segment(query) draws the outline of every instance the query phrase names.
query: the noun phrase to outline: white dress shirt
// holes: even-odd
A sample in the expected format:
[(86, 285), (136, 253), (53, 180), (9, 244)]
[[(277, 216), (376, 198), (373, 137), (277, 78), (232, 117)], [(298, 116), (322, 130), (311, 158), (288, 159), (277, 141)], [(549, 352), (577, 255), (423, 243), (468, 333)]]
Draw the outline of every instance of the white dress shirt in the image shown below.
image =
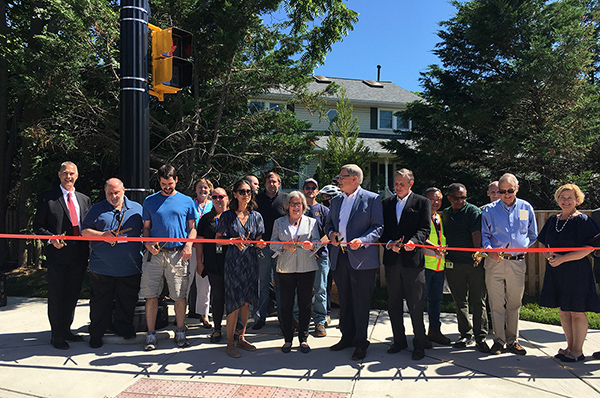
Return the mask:
[(408, 191), (410, 192), (402, 199), (401, 200), (398, 196), (397, 199), (396, 208), (396, 212), (397, 224), (399, 224), (402, 213), (405, 206), (410, 195), (411, 195), (412, 191)]
[(77, 222), (77, 226), (81, 224), (81, 220), (80, 207), (75, 194), (75, 189), (72, 190), (74, 191), (68, 191), (61, 185), (59, 185), (62, 192), (64, 201), (67, 207), (67, 209), (69, 208), (68, 201), (68, 193), (71, 192), (71, 198), (75, 207), (76, 213), (78, 218)]
[(343, 240), (347, 242), (349, 241), (349, 237), (347, 235), (347, 227), (351, 211), (358, 192), (361, 188), (360, 187), (350, 195), (348, 195), (345, 193), (342, 194), (343, 200), (340, 208), (339, 217), (339, 232)]

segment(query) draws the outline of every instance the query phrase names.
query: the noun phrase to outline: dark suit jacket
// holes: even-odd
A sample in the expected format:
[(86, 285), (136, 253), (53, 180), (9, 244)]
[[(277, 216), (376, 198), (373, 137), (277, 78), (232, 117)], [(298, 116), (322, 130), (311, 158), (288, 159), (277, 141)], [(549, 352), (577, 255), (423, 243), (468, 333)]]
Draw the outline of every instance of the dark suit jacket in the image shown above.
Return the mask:
[[(67, 206), (63, 198), (62, 192), (59, 186), (53, 189), (45, 192), (39, 196), (37, 208), (33, 223), (33, 227), (36, 234), (41, 235), (56, 235), (66, 232), (66, 235), (73, 235), (73, 229)], [(85, 241), (76, 241), (68, 240), (66, 246), (58, 250), (52, 245), (44, 241), (46, 260), (48, 264), (60, 264), (87, 261), (89, 254), (89, 244)], [(89, 197), (76, 191), (74, 192), (80, 207), (80, 216), (79, 225), (82, 226), (82, 221), (91, 206), (91, 201)]]
[[(350, 214), (346, 231), (348, 236), (342, 237), (346, 243), (358, 237), (363, 243), (372, 243), (377, 242), (383, 229), (383, 219), (381, 199), (379, 195), (361, 188), (357, 194)], [(349, 261), (353, 269), (362, 270), (375, 269), (379, 267), (379, 263), (378, 250), (376, 245), (365, 245), (356, 250), (347, 249)], [(330, 210), (324, 229), (328, 237), (331, 232), (339, 232), (339, 214), (344, 195), (338, 195), (332, 200)], [(331, 269), (335, 270), (337, 266), (337, 261), (340, 249), (339, 247), (331, 246), (330, 253)]]
[[(593, 259), (594, 261), (594, 274), (596, 279), (596, 283), (600, 283), (600, 259), (594, 255)], [(592, 211), (591, 216), (592, 219), (596, 224), (600, 229), (600, 208), (599, 208)], [(600, 246), (600, 234), (590, 243), (596, 247)], [(593, 253), (599, 253), (597, 251)]]
[[(411, 240), (416, 244), (424, 244), (429, 236), (430, 232), (430, 201), (426, 198), (413, 192), (409, 197), (401, 215), (400, 222), (397, 222), (396, 211), (397, 197), (393, 196), (383, 200), (384, 228), (380, 241), (385, 244), (391, 240), (394, 241), (404, 238), (403, 243)], [(386, 266), (390, 266), (400, 264), (406, 267), (415, 268), (424, 267), (424, 248), (417, 247), (412, 251), (401, 250), (399, 253), (395, 253), (391, 250), (385, 250), (384, 253), (383, 261)]]

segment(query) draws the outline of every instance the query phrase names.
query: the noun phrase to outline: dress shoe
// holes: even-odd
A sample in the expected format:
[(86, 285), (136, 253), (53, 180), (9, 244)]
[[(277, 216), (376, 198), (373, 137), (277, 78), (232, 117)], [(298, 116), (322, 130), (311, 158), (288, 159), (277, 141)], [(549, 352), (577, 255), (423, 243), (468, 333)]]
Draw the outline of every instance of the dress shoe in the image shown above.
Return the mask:
[(600, 351), (596, 351), (598, 352), (594, 352), (592, 355), (593, 358), (596, 359), (600, 359)]
[(102, 338), (98, 337), (90, 337), (89, 343), (90, 347), (95, 349), (100, 348), (104, 345), (103, 344)]
[(476, 346), (478, 351), (482, 353), (490, 353), (490, 348), (486, 341), (485, 340), (481, 340), (476, 342)]
[(311, 349), (309, 345), (305, 342), (302, 342), (300, 346), (300, 351), (303, 353), (309, 353)]
[(514, 343), (507, 345), (508, 350), (513, 353), (519, 355), (526, 355), (526, 351), (518, 342), (514, 342)]
[(498, 355), (501, 354), (504, 347), (504, 346), (502, 343), (498, 342), (494, 342), (490, 350), (490, 354), (494, 355)]
[(431, 349), (433, 348), (432, 343), (428, 338), (425, 338), (425, 340), (423, 346), (424, 349)]
[(390, 354), (394, 354), (399, 352), (403, 349), (406, 349), (408, 345), (405, 343), (394, 343), (387, 349), (387, 353)]
[(343, 340), (340, 340), (339, 342), (332, 346), (330, 348), (331, 351), (340, 351), (344, 349), (352, 346), (352, 344)]
[(291, 342), (287, 342), (281, 347), (281, 351), (284, 353), (290, 353), (291, 351), (292, 344)]
[(428, 340), (432, 342), (442, 345), (446, 346), (451, 345), (451, 340), (447, 337), (443, 335), (440, 331), (432, 331), (430, 330), (427, 336)]
[(129, 333), (125, 333), (121, 336), (126, 340), (128, 340), (135, 339), (137, 336), (135, 332), (127, 332)]
[(468, 346), (466, 345), (471, 345), (473, 341), (473, 339), (468, 337), (462, 337), (453, 343), (453, 346), (456, 348), (465, 348)]
[(422, 349), (414, 348), (412, 354), (412, 359), (415, 360), (420, 360), (424, 358), (425, 356), (425, 354), (424, 349)]
[(251, 328), (251, 329), (255, 330), (259, 330), (263, 327), (265, 326), (265, 321), (261, 320), (259, 320), (255, 322)]
[(72, 342), (80, 342), (84, 341), (84, 340), (83, 336), (76, 334), (70, 333), (70, 332), (64, 335), (63, 336), (64, 340)]
[(61, 350), (66, 350), (70, 348), (69, 344), (63, 339), (53, 338), (51, 338), (51, 343), (54, 348)]
[(352, 360), (361, 360), (365, 358), (366, 356), (367, 350), (366, 348), (356, 347), (354, 352), (352, 356)]

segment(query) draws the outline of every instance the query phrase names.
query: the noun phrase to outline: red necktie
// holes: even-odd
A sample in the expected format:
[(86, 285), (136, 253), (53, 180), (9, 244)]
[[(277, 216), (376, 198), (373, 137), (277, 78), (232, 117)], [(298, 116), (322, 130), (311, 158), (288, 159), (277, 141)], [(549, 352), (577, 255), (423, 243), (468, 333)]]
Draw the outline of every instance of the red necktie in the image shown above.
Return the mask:
[(68, 195), (67, 204), (68, 202), (69, 215), (72, 223), (73, 229), (73, 235), (75, 236), (79, 236), (79, 229), (77, 213), (75, 207), (74, 203), (71, 197), (72, 194), (69, 191)]

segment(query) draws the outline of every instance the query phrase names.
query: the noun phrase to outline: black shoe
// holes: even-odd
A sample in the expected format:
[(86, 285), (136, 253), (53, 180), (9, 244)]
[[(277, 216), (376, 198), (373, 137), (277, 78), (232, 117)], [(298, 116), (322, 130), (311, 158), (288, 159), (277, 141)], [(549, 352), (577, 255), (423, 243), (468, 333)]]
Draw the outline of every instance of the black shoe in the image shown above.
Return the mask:
[(593, 358), (596, 359), (600, 359), (600, 351), (596, 351), (598, 352), (594, 352), (592, 355)]
[(486, 341), (485, 340), (481, 340), (476, 342), (476, 346), (478, 351), (482, 353), (490, 353), (490, 348)]
[(424, 358), (425, 356), (425, 354), (424, 349), (420, 349), (414, 348), (412, 354), (412, 359), (415, 360), (420, 360)]
[(90, 337), (89, 343), (90, 347), (95, 349), (99, 348), (103, 346), (103, 343), (102, 338), (96, 337)]
[(53, 338), (51, 338), (51, 343), (54, 348), (61, 350), (66, 350), (70, 348), (69, 344), (63, 339)]
[(300, 351), (303, 353), (309, 353), (311, 349), (309, 345), (305, 342), (302, 342), (300, 345)]
[(466, 337), (462, 337), (452, 344), (456, 348), (464, 348), (468, 345), (472, 344), (473, 340), (472, 338)]
[(446, 346), (451, 345), (451, 340), (447, 337), (443, 335), (440, 331), (432, 331), (430, 330), (427, 336), (430, 342), (434, 342), (438, 344)]
[(290, 343), (286, 343), (281, 347), (281, 351), (284, 353), (289, 353), (291, 352), (291, 348), (292, 344)]
[(425, 340), (423, 346), (424, 349), (431, 349), (433, 348), (432, 343), (428, 338), (425, 338)]
[(502, 353), (504, 346), (503, 344), (497, 341), (495, 341), (490, 350), (490, 354), (494, 355), (498, 355)]
[(263, 327), (265, 326), (265, 321), (261, 320), (259, 320), (255, 322), (251, 328), (251, 329), (255, 330), (259, 330)]
[(214, 330), (210, 338), (210, 342), (213, 343), (218, 343), (221, 341), (222, 337), (222, 335), (221, 330)]
[(63, 335), (64, 340), (72, 342), (80, 342), (84, 341), (83, 336), (69, 332), (68, 334)]
[(129, 333), (125, 333), (121, 336), (126, 340), (128, 340), (135, 339), (137, 336), (135, 332), (127, 332)]
[(511, 352), (518, 355), (526, 355), (526, 350), (517, 342), (513, 342), (515, 343), (509, 344), (507, 345), (507, 349)]
[(405, 349), (409, 346), (405, 343), (394, 343), (387, 349), (387, 353), (390, 354), (394, 354), (399, 352), (403, 349)]
[(339, 342), (332, 346), (330, 348), (331, 351), (340, 351), (344, 349), (352, 346), (352, 344), (343, 340), (340, 340)]
[(354, 352), (352, 356), (352, 360), (361, 360), (365, 358), (366, 356), (367, 350), (366, 348), (356, 347)]

